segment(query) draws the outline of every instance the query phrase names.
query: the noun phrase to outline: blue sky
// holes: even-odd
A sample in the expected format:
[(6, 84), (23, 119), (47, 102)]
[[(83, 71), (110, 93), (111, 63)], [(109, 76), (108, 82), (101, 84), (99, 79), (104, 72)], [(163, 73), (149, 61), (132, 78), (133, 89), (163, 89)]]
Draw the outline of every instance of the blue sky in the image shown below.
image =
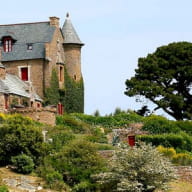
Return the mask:
[(139, 108), (143, 105), (135, 102), (135, 98), (130, 98), (124, 95), (125, 87), (125, 80), (134, 75), (134, 69), (137, 68), (137, 61), (139, 57), (145, 57), (147, 54), (155, 51), (157, 47), (173, 42), (182, 41), (192, 41), (192, 1), (190, 0), (108, 0), (56, 0), (52, 1), (44, 0), (35, 0), (31, 1), (17, 0), (1, 1), (0, 23), (5, 24), (42, 21), (47, 21), (50, 16), (56, 16), (60, 18), (62, 27), (67, 12), (69, 12), (73, 24), (81, 39), (85, 44), (82, 50), (82, 71), (84, 76), (85, 86), (85, 113), (92, 114), (98, 109), (102, 115), (108, 114), (114, 111), (117, 106), (125, 110), (130, 109), (134, 110)]

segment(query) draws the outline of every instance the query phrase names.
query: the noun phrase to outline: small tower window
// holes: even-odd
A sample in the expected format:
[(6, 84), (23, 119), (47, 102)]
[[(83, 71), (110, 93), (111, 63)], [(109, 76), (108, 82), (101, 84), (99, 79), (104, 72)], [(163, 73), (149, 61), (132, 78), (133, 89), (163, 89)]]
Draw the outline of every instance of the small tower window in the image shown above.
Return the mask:
[(4, 52), (11, 52), (12, 50), (13, 41), (11, 37), (5, 37), (3, 40), (3, 44)]
[(63, 74), (64, 76), (63, 68), (61, 65), (59, 68), (59, 81), (63, 81)]
[(74, 75), (74, 80), (76, 80), (76, 75)]
[(27, 50), (32, 50), (33, 49), (33, 45), (30, 43), (31, 44), (27, 44)]

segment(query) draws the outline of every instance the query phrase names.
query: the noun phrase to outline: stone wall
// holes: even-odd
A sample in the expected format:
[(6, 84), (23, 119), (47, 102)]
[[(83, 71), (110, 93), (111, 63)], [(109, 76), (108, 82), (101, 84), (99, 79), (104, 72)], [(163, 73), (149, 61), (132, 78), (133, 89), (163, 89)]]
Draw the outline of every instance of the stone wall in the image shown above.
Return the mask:
[(6, 66), (6, 71), (11, 74), (13, 74), (19, 77), (21, 76), (20, 71), (20, 67), (28, 67), (28, 73), (29, 81), (31, 81), (37, 94), (42, 97), (43, 97), (43, 70), (44, 60), (42, 59), (33, 59), (35, 60), (30, 60), (14, 61), (6, 62), (2, 63)]
[(81, 46), (79, 45), (64, 45), (65, 53), (66, 68), (68, 73), (71, 78), (77, 81), (79, 81), (80, 80), (82, 76), (81, 71)]
[(40, 121), (39, 122), (54, 126), (55, 125), (56, 117), (56, 112), (57, 112), (56, 108), (41, 108), (37, 109), (31, 108), (22, 108), (20, 109), (14, 109), (9, 112), (12, 113), (19, 113), (23, 115), (31, 118), (36, 121)]
[(0, 112), (4, 112), (5, 110), (5, 101), (4, 94), (0, 93)]
[[(55, 32), (54, 33), (52, 41), (50, 43), (46, 43), (45, 47), (45, 52), (46, 62), (44, 68), (45, 82), (45, 86), (46, 88), (50, 86), (49, 85), (53, 68), (55, 68), (56, 69), (58, 73), (58, 78), (60, 74), (59, 72), (61, 66), (62, 68), (65, 60), (64, 52), (63, 43), (64, 42), (63, 37), (59, 28), (56, 28)], [(60, 83), (60, 88), (63, 88), (64, 84), (64, 70), (63, 73), (63, 77), (60, 79), (62, 80)]]

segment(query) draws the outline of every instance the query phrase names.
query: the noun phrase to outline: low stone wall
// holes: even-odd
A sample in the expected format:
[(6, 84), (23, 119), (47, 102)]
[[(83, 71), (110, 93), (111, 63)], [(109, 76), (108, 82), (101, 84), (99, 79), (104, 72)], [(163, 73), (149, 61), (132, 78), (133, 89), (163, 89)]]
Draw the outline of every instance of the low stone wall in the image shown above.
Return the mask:
[(56, 108), (37, 108), (39, 109), (31, 108), (22, 108), (18, 109), (13, 109), (8, 113), (19, 113), (23, 115), (31, 118), (36, 121), (54, 126), (55, 125), (56, 117), (56, 112), (57, 112)]
[(176, 172), (179, 178), (180, 179), (184, 181), (186, 181), (192, 183), (192, 167), (190, 166), (175, 166)]

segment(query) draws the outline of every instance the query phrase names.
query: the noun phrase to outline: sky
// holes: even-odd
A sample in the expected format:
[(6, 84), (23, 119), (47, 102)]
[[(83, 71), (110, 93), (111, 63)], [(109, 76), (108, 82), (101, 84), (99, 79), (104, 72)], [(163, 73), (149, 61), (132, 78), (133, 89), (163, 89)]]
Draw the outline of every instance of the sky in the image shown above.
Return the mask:
[[(112, 113), (117, 107), (123, 110), (136, 110), (140, 108), (145, 104), (153, 105), (145, 99), (142, 103), (136, 102), (136, 98), (131, 98), (124, 95), (126, 79), (130, 79), (134, 74), (137, 67), (137, 62), (139, 57), (145, 57), (149, 53), (154, 53), (157, 47), (168, 44), (172, 42), (185, 41), (192, 41), (192, 0), (98, 0), (53, 0), (35, 0), (31, 1), (17, 0), (1, 1), (0, 24), (7, 24), (31, 22), (48, 21), (50, 16), (56, 16), (60, 18), (61, 28), (63, 24), (68, 11), (71, 20), (81, 40), (85, 45), (82, 49), (82, 70), (85, 86), (85, 114), (93, 114), (97, 109), (103, 115)], [(165, 115), (162, 111), (158, 111), (160, 115)]]

